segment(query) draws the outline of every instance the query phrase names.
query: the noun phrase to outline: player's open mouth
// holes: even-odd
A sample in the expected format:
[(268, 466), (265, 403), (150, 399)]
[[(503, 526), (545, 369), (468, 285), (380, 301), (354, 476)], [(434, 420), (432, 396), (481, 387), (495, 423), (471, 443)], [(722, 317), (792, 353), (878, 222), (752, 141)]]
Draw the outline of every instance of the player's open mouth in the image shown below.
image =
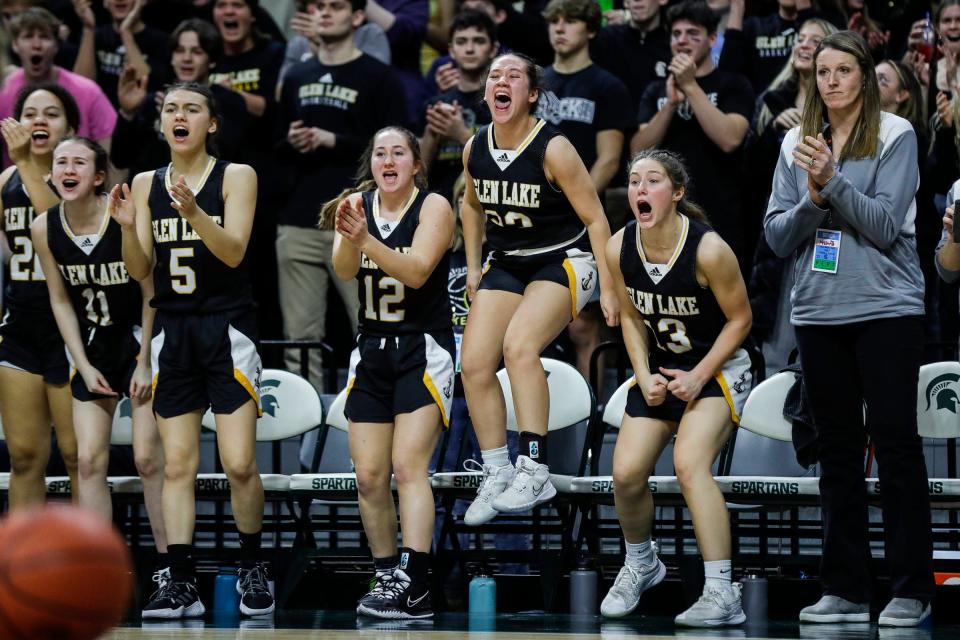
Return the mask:
[(41, 141), (46, 142), (50, 137), (49, 131), (44, 130), (37, 130), (32, 132), (31, 136), (34, 141)]
[(398, 176), (397, 172), (393, 171), (385, 171), (382, 175), (384, 182), (389, 185), (393, 185), (397, 183)]
[(61, 184), (65, 190), (70, 191), (74, 189), (79, 185), (79, 181), (74, 179), (64, 179)]
[(637, 214), (639, 219), (645, 221), (652, 219), (652, 207), (649, 202), (643, 201), (637, 201)]
[(189, 131), (186, 127), (180, 126), (175, 126), (173, 129), (173, 133), (174, 139), (178, 142), (183, 142), (189, 135)]
[(40, 65), (43, 61), (43, 56), (39, 54), (34, 55), (30, 56), (30, 64), (34, 66)]
[(507, 109), (510, 105), (512, 101), (511, 97), (509, 93), (505, 91), (499, 91), (495, 93), (495, 108), (499, 110), (503, 110)]
[(238, 21), (234, 20), (224, 20), (223, 25), (224, 29), (230, 31), (236, 31), (240, 29), (240, 25)]

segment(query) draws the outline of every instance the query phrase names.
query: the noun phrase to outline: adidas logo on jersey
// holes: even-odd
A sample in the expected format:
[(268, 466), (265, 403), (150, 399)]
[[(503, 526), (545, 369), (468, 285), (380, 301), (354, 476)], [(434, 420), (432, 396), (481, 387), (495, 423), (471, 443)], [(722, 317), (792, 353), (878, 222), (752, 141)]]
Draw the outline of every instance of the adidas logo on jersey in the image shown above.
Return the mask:
[(333, 81), (332, 75), (330, 73), (326, 73), (318, 79), (318, 82), (323, 83), (332, 83)]
[(499, 156), (496, 159), (497, 162), (509, 162), (510, 159), (508, 154), (504, 153)]
[(82, 240), (80, 247), (91, 247), (93, 244), (90, 238), (88, 237), (87, 237)]
[(380, 229), (385, 232), (387, 232), (391, 231), (391, 227), (389, 224), (385, 223), (386, 224), (381, 225)]
[(653, 267), (650, 271), (650, 275), (653, 276), (660, 276), (661, 274), (658, 268), (657, 267)]

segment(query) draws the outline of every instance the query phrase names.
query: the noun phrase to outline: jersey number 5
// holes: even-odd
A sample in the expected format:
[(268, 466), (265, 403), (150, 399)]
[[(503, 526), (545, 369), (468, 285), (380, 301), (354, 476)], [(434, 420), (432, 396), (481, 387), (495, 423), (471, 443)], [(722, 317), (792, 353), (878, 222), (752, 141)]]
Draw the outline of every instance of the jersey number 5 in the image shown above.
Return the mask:
[(184, 258), (192, 258), (194, 255), (194, 248), (190, 247), (171, 248), (170, 253), (169, 271), (172, 289), (179, 294), (192, 294), (196, 288), (196, 274), (192, 267), (181, 264), (180, 260)]
[(405, 314), (405, 310), (401, 308), (396, 310), (389, 308), (393, 305), (402, 303), (405, 297), (404, 284), (392, 277), (379, 277), (379, 309), (374, 302), (374, 279), (372, 275), (368, 275), (364, 277), (365, 299), (365, 318), (369, 320), (387, 322), (403, 322)]
[(657, 329), (655, 330), (651, 323), (645, 319), (644, 322), (653, 334), (658, 346), (661, 350), (669, 350), (674, 353), (679, 354), (689, 351), (692, 347), (691, 343), (686, 334), (686, 329), (684, 323), (679, 320), (671, 318), (661, 318), (657, 324)]

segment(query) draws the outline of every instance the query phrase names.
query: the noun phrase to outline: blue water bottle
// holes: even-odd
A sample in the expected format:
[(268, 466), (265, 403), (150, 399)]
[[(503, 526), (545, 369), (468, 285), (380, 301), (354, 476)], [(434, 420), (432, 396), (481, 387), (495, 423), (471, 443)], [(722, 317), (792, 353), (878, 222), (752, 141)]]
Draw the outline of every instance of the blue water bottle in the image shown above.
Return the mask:
[(214, 591), (214, 610), (225, 612), (239, 612), (240, 595), (237, 590), (238, 575), (236, 569), (232, 567), (221, 567), (215, 580)]
[(488, 615), (493, 616), (496, 612), (496, 584), (493, 578), (489, 574), (489, 570), (485, 567), (481, 567), (478, 571), (477, 575), (471, 580), (469, 587), (469, 613), (471, 616), (478, 615)]

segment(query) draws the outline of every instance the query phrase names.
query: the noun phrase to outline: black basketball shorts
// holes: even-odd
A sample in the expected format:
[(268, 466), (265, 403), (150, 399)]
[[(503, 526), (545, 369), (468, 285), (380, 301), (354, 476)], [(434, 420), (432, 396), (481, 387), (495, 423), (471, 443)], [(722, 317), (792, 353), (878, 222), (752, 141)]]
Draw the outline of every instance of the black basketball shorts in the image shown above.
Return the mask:
[(345, 414), (352, 422), (381, 423), (393, 423), (396, 415), (411, 412), (434, 403), (439, 407), (444, 428), (448, 427), (454, 389), (454, 375), (455, 349), (452, 331), (387, 337), (360, 335), (350, 360)]
[(571, 319), (575, 318), (590, 299), (598, 284), (597, 266), (593, 255), (577, 247), (565, 250), (542, 255), (505, 255), (498, 252), (491, 253), (480, 280), (479, 289), (506, 291), (522, 295), (529, 284), (535, 281), (545, 281), (554, 282), (568, 288), (571, 298)]
[(221, 314), (177, 314), (157, 310), (151, 348), (154, 399), (153, 404), (154, 411), (159, 417), (168, 418), (211, 407), (215, 414), (230, 414), (252, 398), (257, 404), (259, 414), (259, 391), (262, 366), (257, 344), (258, 336), (254, 309), (240, 309)]
[(65, 346), (54, 317), (51, 311), (37, 312), (8, 309), (4, 315), (0, 330), (0, 365), (42, 376), (45, 383), (58, 386), (66, 384), (70, 377), (70, 369)]
[[(698, 398), (723, 397), (729, 406), (731, 422), (739, 424), (741, 412), (752, 384), (749, 356), (745, 350), (739, 348), (734, 354), (702, 389)], [(637, 418), (648, 418), (679, 423), (689, 404), (668, 392), (664, 403), (654, 406), (649, 406), (635, 380), (627, 395), (626, 416)], [(689, 369), (688, 365), (674, 366), (670, 364), (663, 364), (664, 368)]]
[[(139, 325), (131, 328), (116, 329), (109, 327), (90, 329), (84, 339), (85, 352), (88, 360), (106, 379), (111, 388), (121, 396), (129, 396), (129, 388), (133, 373), (136, 367), (142, 337)], [(83, 379), (78, 373), (70, 357), (71, 390), (73, 398), (79, 401), (89, 401), (111, 397), (90, 392)]]

